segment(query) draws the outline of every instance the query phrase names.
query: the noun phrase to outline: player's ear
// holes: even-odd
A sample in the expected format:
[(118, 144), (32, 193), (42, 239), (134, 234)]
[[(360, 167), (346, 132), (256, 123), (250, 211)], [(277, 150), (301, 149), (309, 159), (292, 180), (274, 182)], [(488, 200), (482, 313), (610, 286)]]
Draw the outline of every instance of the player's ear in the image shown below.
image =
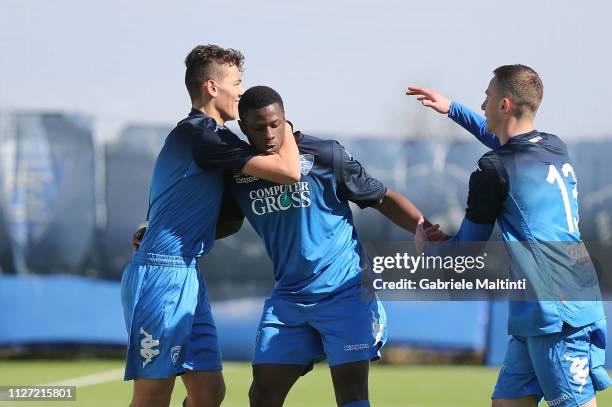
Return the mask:
[(216, 84), (212, 79), (211, 81), (210, 79), (205, 81), (202, 85), (202, 91), (205, 92), (212, 97), (215, 97), (217, 94), (217, 89)]
[(512, 102), (510, 98), (506, 97), (502, 99), (502, 103), (501, 108), (502, 112), (507, 114), (508, 112), (509, 114), (512, 109)]

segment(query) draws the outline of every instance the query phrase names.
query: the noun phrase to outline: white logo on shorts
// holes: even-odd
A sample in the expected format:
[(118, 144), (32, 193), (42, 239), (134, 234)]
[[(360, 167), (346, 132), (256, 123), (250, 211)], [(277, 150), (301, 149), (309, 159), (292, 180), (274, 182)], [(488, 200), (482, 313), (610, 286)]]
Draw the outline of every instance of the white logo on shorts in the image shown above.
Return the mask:
[(176, 366), (177, 361), (182, 348), (181, 346), (173, 346), (171, 349), (171, 359), (174, 365)]
[(571, 399), (568, 395), (564, 394), (561, 397), (551, 401), (547, 401), (549, 407), (554, 407), (558, 406), (563, 402)]
[(344, 347), (344, 351), (355, 351), (360, 350), (369, 349), (370, 345), (366, 344), (354, 344), (352, 345), (345, 345)]
[(564, 357), (566, 361), (571, 361), (570, 373), (574, 374), (573, 380), (580, 383), (579, 392), (581, 394), (585, 385), (589, 376), (589, 368), (586, 366), (589, 362), (588, 358), (569, 357), (566, 353)]
[(141, 348), (140, 353), (143, 358), (143, 368), (150, 362), (151, 362), (152, 358), (156, 356), (160, 353), (159, 349), (152, 349), (159, 345), (159, 340), (154, 340), (150, 334), (148, 333), (141, 327), (140, 330), (140, 334), (145, 336), (141, 341)]
[(381, 343), (383, 333), (384, 325), (383, 323), (379, 323), (377, 316), (373, 310), (372, 313), (372, 328), (373, 332), (374, 340), (373, 346), (376, 346), (380, 341)]

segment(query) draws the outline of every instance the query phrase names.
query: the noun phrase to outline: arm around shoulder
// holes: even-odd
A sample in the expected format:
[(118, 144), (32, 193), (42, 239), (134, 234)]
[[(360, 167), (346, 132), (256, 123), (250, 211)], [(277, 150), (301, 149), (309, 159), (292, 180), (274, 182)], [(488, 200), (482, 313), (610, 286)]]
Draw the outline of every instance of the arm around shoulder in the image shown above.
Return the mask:
[(295, 139), (291, 132), (291, 128), (288, 124), (283, 144), (277, 154), (265, 155), (258, 155), (251, 158), (242, 169), (242, 172), (246, 174), (281, 184), (291, 184), (299, 181), (301, 177), (299, 153)]

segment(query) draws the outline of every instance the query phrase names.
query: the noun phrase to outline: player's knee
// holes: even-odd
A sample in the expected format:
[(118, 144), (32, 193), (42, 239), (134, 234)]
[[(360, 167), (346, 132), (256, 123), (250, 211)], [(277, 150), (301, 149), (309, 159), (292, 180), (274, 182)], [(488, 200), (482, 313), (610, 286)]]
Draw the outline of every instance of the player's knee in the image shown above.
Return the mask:
[(174, 379), (167, 380), (151, 379), (139, 379), (134, 382), (134, 390), (130, 407), (148, 407), (165, 406), (169, 405), (174, 384)]
[(206, 386), (206, 388), (188, 395), (183, 404), (184, 407), (216, 407), (220, 406), (226, 395), (226, 387), (224, 382), (220, 381)]
[(272, 386), (267, 386), (263, 383), (254, 381), (253, 382), (249, 390), (249, 399), (251, 407), (267, 407), (282, 406), (286, 395), (279, 389)]

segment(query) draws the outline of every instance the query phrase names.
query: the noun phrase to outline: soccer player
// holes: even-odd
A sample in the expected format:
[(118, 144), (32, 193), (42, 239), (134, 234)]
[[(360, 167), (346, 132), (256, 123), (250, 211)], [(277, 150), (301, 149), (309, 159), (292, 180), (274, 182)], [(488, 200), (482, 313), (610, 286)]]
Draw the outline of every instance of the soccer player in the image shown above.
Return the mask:
[[(226, 187), (235, 199), (235, 220), (245, 216), (262, 239), (274, 265), (275, 287), (266, 301), (257, 333), (253, 362), (253, 380), (249, 393), (251, 406), (281, 407), (290, 389), (300, 376), (309, 371), (314, 363), (328, 357), (337, 405), (359, 407), (368, 406), (368, 381), (369, 361), (379, 359), (379, 351), (386, 340), (385, 312), (381, 304), (373, 294), (361, 294), (362, 268), (370, 261), (362, 248), (355, 229), (349, 201), (362, 208), (373, 207), (399, 226), (414, 232), (421, 213), (409, 200), (369, 175), (362, 166), (337, 141), (320, 139), (298, 132), (286, 138), (283, 102), (279, 94), (269, 87), (255, 86), (246, 91), (239, 103), (240, 126), (252, 145), (260, 151), (274, 152), (295, 137), (300, 153), (301, 180), (291, 185), (283, 186), (238, 172), (231, 173)], [(435, 225), (426, 230), (431, 239), (440, 239), (443, 235)]]
[[(595, 393), (609, 386), (611, 382), (603, 366), (606, 340), (606, 322), (601, 301), (596, 298), (572, 301), (571, 287), (559, 283), (568, 282), (579, 265), (569, 248), (583, 247), (578, 227), (576, 177), (565, 145), (557, 136), (535, 130), (534, 120), (543, 95), (543, 85), (537, 73), (531, 68), (521, 65), (506, 65), (495, 69), (482, 106), (484, 118), (460, 104), (426, 88), (409, 87), (407, 94), (417, 96), (422, 105), (447, 115), (492, 150), (482, 156), (470, 178), (467, 210), (459, 232), (450, 241), (487, 241), (497, 220), (511, 258), (511, 273), (521, 274), (541, 292), (554, 285), (567, 295), (567, 300), (544, 296), (544, 300), (510, 301), (509, 330), (511, 337), (501, 371), (492, 396), (494, 407), (536, 406), (543, 397), (550, 406), (596, 406)], [(417, 249), (437, 249), (428, 244), (426, 236), (417, 231)], [(588, 260), (588, 266), (581, 270), (594, 276), (592, 265)]]
[(238, 102), (242, 93), (241, 76), (243, 57), (240, 52), (212, 45), (196, 46), (187, 56), (185, 81), (192, 103), (191, 112), (169, 134), (155, 164), (150, 191), (147, 231), (131, 261), (124, 270), (121, 284), (124, 313), (128, 337), (125, 380), (134, 379), (132, 406), (168, 406), (176, 376), (180, 374), (187, 389), (187, 406), (219, 406), (225, 393), (217, 336), (202, 275), (196, 268), (196, 259), (206, 254), (213, 245), (223, 189), (223, 170), (237, 171), (282, 184), (290, 184), (300, 179), (299, 154), (294, 140), (290, 140), (275, 154), (260, 154), (225, 127), (225, 122), (238, 117)]

